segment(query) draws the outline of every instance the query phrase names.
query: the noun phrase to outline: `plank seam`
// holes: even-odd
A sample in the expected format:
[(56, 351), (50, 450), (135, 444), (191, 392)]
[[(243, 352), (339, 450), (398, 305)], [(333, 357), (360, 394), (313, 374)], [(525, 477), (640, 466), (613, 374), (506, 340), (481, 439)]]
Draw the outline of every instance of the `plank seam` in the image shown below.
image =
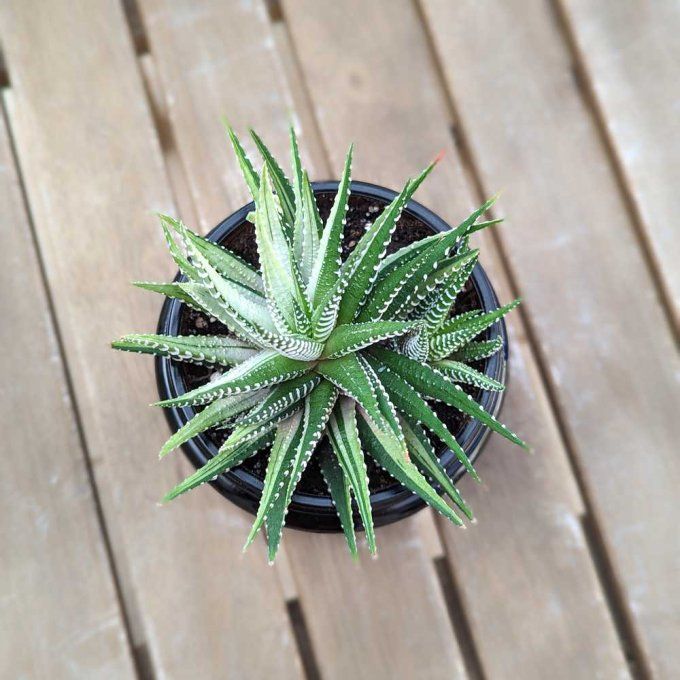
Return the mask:
[[(575, 453), (576, 446), (560, 410), (556, 390), (538, 341), (536, 332), (525, 310), (520, 306), (518, 310), (526, 335), (529, 348), (535, 360), (551, 412), (571, 470), (586, 511), (579, 519), (589, 530), (586, 534), (591, 539), (599, 535), (600, 540), (588, 540), (588, 547), (592, 565), (599, 579), (602, 592), (614, 626), (622, 652), (632, 675), (640, 680), (646, 680), (651, 674), (638, 636), (626, 607), (623, 593), (602, 537), (602, 533), (578, 458)], [(463, 171), (480, 202), (487, 195), (469, 138), (464, 127), (454, 95), (446, 80), (434, 39), (421, 4), (421, 0), (414, 0), (434, 62), (436, 72), (453, 120), (452, 128), (456, 133), (454, 141), (460, 148), (460, 158)], [(519, 296), (519, 286), (499, 233), (492, 231), (491, 237), (498, 253), (502, 269), (508, 280), (510, 289), (514, 297)], [(601, 582), (610, 573), (612, 578), (606, 584)]]
[[(331, 155), (321, 130), (314, 106), (309, 84), (306, 77), (305, 70), (301, 67), (300, 57), (291, 33), (285, 13), (279, 1), (276, 0), (281, 14), (280, 22), (282, 31), (289, 47), (295, 71), (302, 90), (303, 100), (300, 104), (307, 109), (308, 119), (314, 124), (313, 140), (320, 148), (321, 155), (324, 161), (323, 169), (327, 176), (331, 175), (332, 169)], [(293, 89), (291, 85), (291, 77), (284, 61), (276, 49), (276, 54), (282, 70), (286, 77), (286, 86), (293, 97)]]
[(138, 680), (154, 680), (155, 676), (150, 666), (138, 657), (138, 650), (133, 643), (132, 630), (128, 611), (125, 605), (120, 577), (117, 568), (112, 545), (94, 473), (91, 457), (87, 443), (72, 376), (65, 353), (62, 333), (60, 328), (36, 229), (11, 121), (3, 96), (0, 104), (1, 114), (7, 129), (11, 156), (16, 170), (21, 199), (26, 215), (31, 243), (36, 256), (41, 286), (45, 295), (48, 319), (47, 320), (54, 334), (67, 393), (80, 447), (82, 452), (88, 481), (91, 488), (96, 520), (100, 529), (104, 550), (121, 616), (127, 646)]
[(587, 59), (578, 46), (576, 36), (561, 0), (548, 0), (548, 5), (553, 15), (558, 32), (562, 35), (572, 61), (572, 67), (576, 88), (586, 109), (590, 114), (610, 165), (616, 184), (633, 227), (633, 232), (643, 255), (643, 259), (651, 277), (672, 336), (680, 341), (680, 328), (674, 316), (674, 306), (670, 291), (665, 283), (654, 254), (650, 235), (645, 227), (641, 212), (632, 190), (632, 180), (628, 176), (614, 139), (606, 126), (605, 115), (595, 90), (587, 65)]
[(126, 22), (130, 32), (136, 55), (139, 56), (150, 53), (149, 43), (146, 31), (138, 5), (137, 0), (122, 0), (122, 7)]
[(321, 675), (306, 621), (299, 599), (295, 598), (286, 602), (286, 607), (289, 620), (303, 668), (303, 670), (306, 680), (321, 680)]
[[(475, 643), (473, 634), (466, 614), (457, 580), (449, 562), (444, 555), (433, 560), (434, 566), (442, 592), (451, 624), (459, 645), (467, 674), (470, 680), (484, 680), (485, 676), (481, 659)], [(442, 533), (441, 525), (437, 523), (437, 533)]]

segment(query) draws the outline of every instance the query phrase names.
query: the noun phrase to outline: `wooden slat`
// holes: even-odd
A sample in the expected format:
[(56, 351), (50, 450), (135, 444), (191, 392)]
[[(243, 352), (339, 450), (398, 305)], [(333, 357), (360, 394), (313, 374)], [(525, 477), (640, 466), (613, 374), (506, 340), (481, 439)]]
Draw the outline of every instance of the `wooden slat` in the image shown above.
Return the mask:
[[(173, 130), (202, 226), (207, 228), (247, 200), (246, 189), (237, 166), (226, 146), (219, 116), (225, 114), (240, 131), (251, 125), (261, 133), (279, 157), (288, 159), (287, 136), (291, 97), (274, 49), (271, 30), (262, 5), (173, 2), (145, 0), (139, 4), (163, 89)], [(283, 538), (323, 677), (339, 677), (349, 669), (358, 677), (384, 676), (388, 668), (390, 677), (413, 677), (414, 669), (425, 668), (429, 677), (462, 677), (464, 670), (432, 563), (425, 549), (434, 551), (433, 542), (424, 543), (413, 522), (380, 534), (381, 560), (355, 567), (349, 557), (342, 536), (324, 537), (288, 531)], [(404, 588), (404, 578), (410, 582), (402, 604), (394, 603), (391, 595)], [(305, 147), (307, 139), (303, 129), (300, 143)], [(402, 654), (393, 654), (395, 644), (402, 648)], [(256, 37), (245, 42), (239, 38), (244, 35)], [(318, 148), (313, 156), (324, 159)], [(195, 49), (197, 41), (203, 46), (200, 52)], [(196, 111), (196, 102), (201, 102), (201, 112)]]
[(680, 232), (676, 218), (680, 212), (680, 199), (673, 180), (680, 176), (680, 116), (675, 94), (680, 80), (680, 4), (674, 0), (643, 1), (639, 0), (572, 0), (560, 3), (567, 18), (580, 61), (593, 92), (609, 139), (638, 213), (676, 323), (680, 325)]
[(3, 119), (0, 115), (0, 231), (0, 252), (6, 254), (0, 272), (0, 333), (2, 386), (0, 390), (0, 429), (6, 466), (0, 481), (0, 677), (103, 678), (134, 678), (132, 661), (85, 464), (52, 323)]
[(680, 464), (677, 453), (680, 434), (677, 353), (598, 132), (572, 78), (569, 52), (550, 7), (544, 2), (523, 0), (490, 2), (427, 0), (424, 4), (447, 81), (459, 105), (462, 122), (486, 187), (504, 187), (502, 203), (512, 221), (501, 233), (542, 352), (585, 487), (603, 537), (638, 642), (646, 657), (640, 660), (660, 677), (671, 677), (680, 665), (678, 602), (680, 598), (680, 538), (673, 506), (680, 480)]
[(215, 493), (196, 494), (165, 507), (157, 507), (157, 499), (190, 469), (181, 454), (160, 464), (154, 455), (168, 431), (161, 412), (146, 407), (156, 397), (152, 362), (110, 351), (109, 341), (121, 333), (154, 327), (161, 301), (129, 286), (129, 279), (168, 277), (174, 268), (165, 258), (152, 210), (173, 211), (160, 152), (125, 21), (118, 2), (95, 1), (38, 3), (21, 0), (0, 5), (0, 29), (15, 96), (11, 119), (38, 234), (95, 473), (133, 628), (134, 642), (150, 657), (155, 677), (300, 677), (301, 671), (276, 578), (259, 547), (242, 559), (238, 550), (249, 523), (244, 514), (230, 507)]
[[(537, 453), (532, 459), (499, 439), (492, 438), (479, 464), (486, 486), (476, 488), (467, 480), (463, 485), (481, 521), (465, 533), (442, 524), (447, 551), (484, 670), (492, 677), (625, 677), (625, 664), (579, 523), (582, 507), (538, 372), (527, 345), (518, 315), (511, 315), (512, 352), (510, 384), (503, 419), (532, 441)], [(451, 221), (460, 220), (472, 206), (471, 192), (466, 187), (449, 133), (449, 116), (415, 9), (410, 2), (323, 2), (292, 0), (283, 5), (325, 139), (336, 168), (348, 138), (356, 141), (357, 176), (394, 187), (425, 164), (443, 146), (448, 156), (419, 191), (418, 198)], [(485, 263), (505, 301), (511, 295), (493, 250), (489, 235), (482, 242)]]

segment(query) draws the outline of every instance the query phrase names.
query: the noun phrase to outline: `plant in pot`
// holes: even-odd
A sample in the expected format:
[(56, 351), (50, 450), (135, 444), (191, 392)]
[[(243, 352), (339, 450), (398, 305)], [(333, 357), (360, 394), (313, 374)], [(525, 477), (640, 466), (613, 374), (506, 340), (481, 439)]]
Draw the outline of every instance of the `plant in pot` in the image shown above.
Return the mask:
[(508, 344), (502, 319), (519, 301), (500, 307), (469, 243), (470, 235), (500, 220), (479, 221), (493, 202), (489, 200), (454, 229), (410, 198), (434, 167), (436, 160), (398, 193), (350, 179), (353, 150), (350, 146), (339, 183), (311, 183), (301, 164), (296, 137), (291, 129), (292, 175), (290, 181), (257, 134), (251, 133), (264, 162), (258, 174), (232, 129), (227, 130), (253, 201), (203, 238), (166, 214), (159, 216), (168, 246), (180, 272), (172, 283), (139, 282), (138, 286), (167, 295), (157, 334), (130, 334), (113, 343), (113, 348), (156, 355), (161, 402), (175, 431), (160, 451), (161, 458), (181, 445), (198, 470), (165, 495), (167, 501), (207, 482), (256, 516), (245, 547), (265, 526), (270, 560), (276, 555), (285, 521), (298, 528), (344, 531), (351, 554), (357, 555), (356, 529), (363, 528), (370, 553), (376, 553), (375, 527), (408, 515), (428, 504), (458, 526), (473, 514), (454, 484), (466, 472), (478, 479), (472, 463), (490, 429), (524, 448), (524, 442), (498, 420)]

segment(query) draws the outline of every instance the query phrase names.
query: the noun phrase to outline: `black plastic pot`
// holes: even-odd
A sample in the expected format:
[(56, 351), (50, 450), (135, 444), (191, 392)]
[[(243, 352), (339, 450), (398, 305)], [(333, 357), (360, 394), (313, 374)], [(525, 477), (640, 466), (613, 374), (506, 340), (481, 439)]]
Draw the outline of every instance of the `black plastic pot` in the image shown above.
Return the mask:
[[(313, 531), (341, 531), (341, 527), (330, 496), (324, 497), (294, 492), (287, 517), (286, 526)], [(396, 483), (370, 495), (375, 526), (392, 523), (408, 516), (425, 507), (425, 502), (400, 484)], [(263, 486), (262, 481), (246, 470), (237, 468), (220, 475), (211, 483), (220, 493), (239, 506), (254, 514), (257, 510)], [(187, 391), (177, 363), (159, 356), (156, 363), (158, 389), (162, 399), (177, 397)], [(505, 377), (508, 347), (505, 325), (502, 320), (490, 328), (489, 339), (503, 337), (504, 349), (487, 360), (485, 372), (490, 377), (503, 382)], [(475, 420), (470, 420), (457, 438), (472, 462), (477, 458), (489, 433), (487, 428)], [(194, 466), (201, 467), (217, 453), (217, 447), (206, 436), (198, 435), (183, 446), (185, 453)], [(178, 335), (183, 302), (173, 299), (166, 299), (161, 312), (158, 328), (160, 334)], [(499, 304), (493, 288), (482, 267), (478, 264), (472, 273), (472, 282), (485, 311), (497, 308)], [(210, 232), (207, 238), (214, 242), (222, 242), (228, 234), (245, 223), (247, 214), (255, 207), (250, 203), (228, 217)], [(406, 211), (431, 228), (433, 233), (449, 230), (450, 226), (438, 216), (415, 201), (410, 201)], [(351, 185), (352, 194), (366, 196), (388, 204), (397, 194), (389, 189), (367, 183), (355, 181)], [(192, 407), (164, 409), (171, 428), (174, 432), (196, 414)], [(483, 391), (479, 402), (488, 412), (497, 417), (501, 407), (503, 392)], [(441, 457), (441, 462), (455, 482), (466, 472), (450, 450), (446, 450)], [(314, 193), (333, 193), (337, 190), (338, 182), (314, 182)], [(175, 280), (185, 280), (178, 274)]]

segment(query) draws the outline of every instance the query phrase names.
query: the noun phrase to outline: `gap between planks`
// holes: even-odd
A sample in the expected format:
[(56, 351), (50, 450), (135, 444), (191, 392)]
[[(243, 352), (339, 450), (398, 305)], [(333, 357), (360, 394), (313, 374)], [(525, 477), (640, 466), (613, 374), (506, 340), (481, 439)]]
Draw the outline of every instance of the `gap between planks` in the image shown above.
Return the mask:
[(555, 24), (567, 47), (571, 58), (575, 84), (585, 106), (593, 120), (627, 211), (644, 259), (657, 293), (672, 336), (680, 341), (680, 318), (676, 314), (672, 293), (665, 281), (654, 252), (651, 235), (646, 228), (637, 202), (634, 196), (631, 180), (627, 175), (615, 142), (606, 123), (605, 113), (596, 94), (585, 56), (578, 47), (573, 28), (561, 0), (548, 0), (548, 5), (553, 15)]
[[(518, 310), (525, 328), (531, 352), (535, 359), (554, 419), (585, 509), (580, 518), (593, 564), (609, 609), (622, 650), (633, 678), (641, 680), (651, 678), (649, 666), (624, 603), (624, 597), (602, 538), (602, 531), (593, 512), (593, 504), (585, 484), (578, 459), (574, 452), (574, 443), (564, 420), (546, 362), (537, 339), (536, 331), (526, 311), (520, 306)], [(448, 84), (430, 26), (420, 0), (414, 0), (426, 37), (432, 60), (452, 120), (450, 128), (454, 143), (459, 151), (461, 162), (468, 182), (480, 203), (490, 195), (484, 185), (473, 151), (457, 108), (455, 96)], [(608, 157), (616, 174), (629, 211), (634, 209), (626, 188), (620, 181), (611, 146), (603, 130), (594, 106), (576, 77), (577, 88), (586, 102), (586, 108), (594, 118)], [(491, 235), (499, 256), (500, 262), (514, 296), (519, 298), (521, 291), (501, 238), (495, 230)], [(645, 246), (645, 257), (664, 302), (664, 309), (672, 331), (674, 327), (670, 310), (658, 280), (656, 272)], [(646, 243), (636, 216), (633, 215), (637, 236), (641, 242)], [(549, 6), (556, 13), (556, 0), (549, 0)], [(581, 65), (575, 65), (578, 75), (582, 76)], [(566, 27), (560, 26), (567, 42)], [(557, 23), (562, 25), (562, 20), (556, 16)], [(495, 217), (493, 207), (489, 212)]]

